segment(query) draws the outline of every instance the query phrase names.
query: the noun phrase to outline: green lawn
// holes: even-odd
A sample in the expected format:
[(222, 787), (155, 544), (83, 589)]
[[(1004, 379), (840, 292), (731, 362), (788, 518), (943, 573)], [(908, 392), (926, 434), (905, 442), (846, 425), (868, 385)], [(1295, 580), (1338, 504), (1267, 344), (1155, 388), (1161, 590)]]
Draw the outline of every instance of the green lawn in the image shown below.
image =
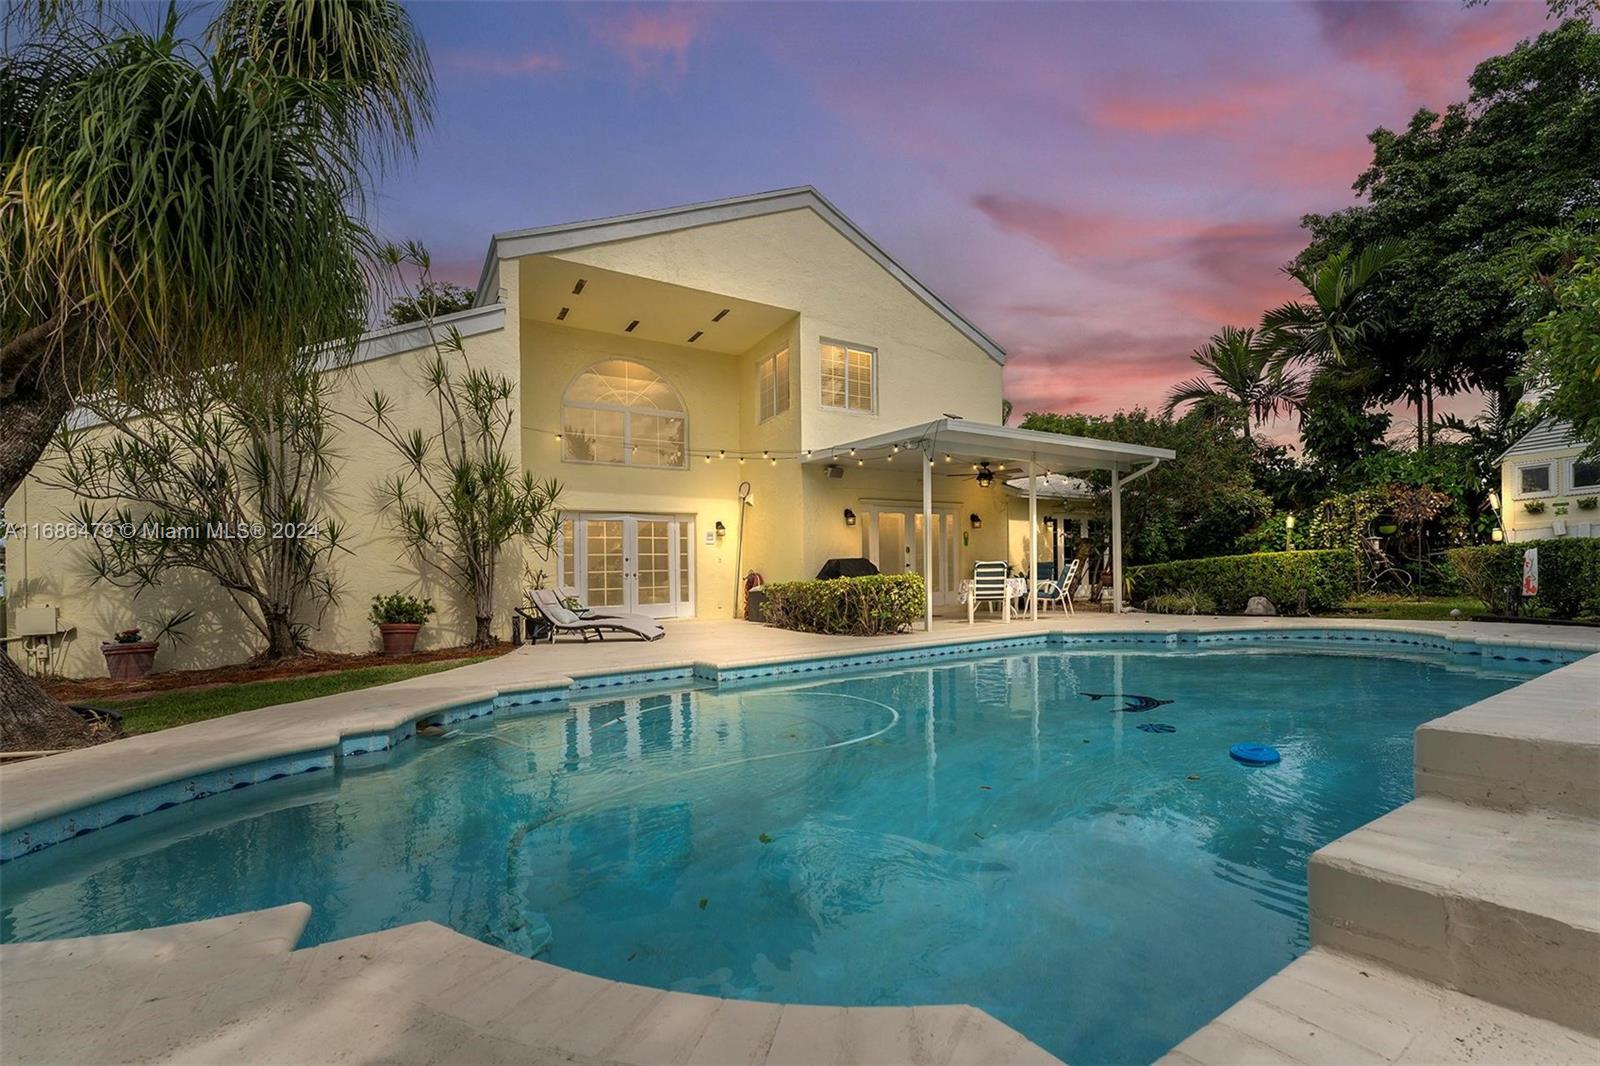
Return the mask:
[(1463, 618), (1470, 619), (1471, 615), (1487, 613), (1481, 601), (1471, 596), (1413, 598), (1392, 596), (1361, 596), (1347, 601), (1341, 613), (1358, 617), (1397, 620), (1450, 620), (1451, 609), (1459, 609)]
[(370, 667), (291, 678), (224, 685), (205, 689), (172, 691), (103, 705), (113, 708), (122, 714), (125, 734), (141, 734), (275, 704), (286, 703), (389, 683), (480, 662), (494, 656), (484, 656), (420, 663)]

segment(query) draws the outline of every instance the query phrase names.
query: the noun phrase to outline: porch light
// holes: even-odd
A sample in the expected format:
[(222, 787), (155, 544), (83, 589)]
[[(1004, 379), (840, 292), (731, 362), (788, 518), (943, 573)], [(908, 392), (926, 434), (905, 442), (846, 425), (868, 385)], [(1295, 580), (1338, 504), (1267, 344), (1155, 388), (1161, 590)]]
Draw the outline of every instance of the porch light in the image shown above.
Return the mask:
[(857, 522), (857, 517), (854, 511), (848, 507), (843, 510), (843, 518), (847, 526), (855, 526)]
[(1488, 493), (1487, 502), (1492, 510), (1499, 511), (1501, 502), (1498, 492), (1492, 490)]
[(982, 525), (981, 517), (976, 513), (971, 513), (969, 516), (969, 521), (970, 527), (974, 530), (980, 529)]
[(1287, 515), (1285, 519), (1285, 525), (1287, 529), (1292, 530), (1296, 527), (1296, 520), (1294, 515)]
[(723, 522), (719, 520), (714, 523), (714, 530), (716, 537), (720, 539), (726, 535), (726, 528)]
[(1499, 528), (1494, 528), (1491, 533), (1491, 540), (1496, 543), (1501, 543), (1504, 539), (1504, 534), (1503, 530)]

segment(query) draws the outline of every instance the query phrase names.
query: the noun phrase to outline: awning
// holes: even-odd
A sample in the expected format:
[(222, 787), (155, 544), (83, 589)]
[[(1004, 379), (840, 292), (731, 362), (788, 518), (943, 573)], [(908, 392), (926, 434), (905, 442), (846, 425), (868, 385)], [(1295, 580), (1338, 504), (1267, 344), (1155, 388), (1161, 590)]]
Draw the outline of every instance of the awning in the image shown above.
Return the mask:
[(810, 451), (804, 462), (825, 464), (849, 459), (865, 462), (883, 459), (906, 449), (920, 450), (938, 459), (946, 455), (969, 462), (988, 462), (998, 465), (1032, 461), (1041, 474), (1103, 470), (1127, 473), (1156, 461), (1172, 459), (1176, 453), (1167, 449), (1001, 426), (954, 418), (944, 418)]
[[(967, 463), (993, 473), (1006, 484), (1015, 484), (1018, 470), (1022, 471), (1021, 486), (1029, 501), (1029, 560), (1038, 560), (1038, 504), (1042, 487), (1061, 475), (1100, 470), (1111, 472), (1110, 484), (1112, 591), (1113, 612), (1122, 611), (1122, 486), (1147, 473), (1162, 461), (1176, 457), (1169, 449), (1013, 428), (948, 417), (902, 429), (807, 451), (801, 461), (811, 464), (892, 465), (895, 456), (908, 452), (919, 457), (915, 464), (923, 495), (924, 579), (932, 589), (932, 471), (940, 463)], [(1030, 566), (1030, 615), (1037, 619), (1038, 567)], [(924, 626), (933, 629), (932, 598), (928, 598)]]

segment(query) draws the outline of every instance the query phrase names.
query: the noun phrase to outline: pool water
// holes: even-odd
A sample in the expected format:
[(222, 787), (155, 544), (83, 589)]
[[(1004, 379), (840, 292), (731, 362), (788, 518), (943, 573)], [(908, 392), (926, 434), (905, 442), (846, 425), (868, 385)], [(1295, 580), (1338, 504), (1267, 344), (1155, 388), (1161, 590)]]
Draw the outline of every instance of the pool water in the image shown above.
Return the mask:
[[(1307, 948), (1306, 861), (1314, 849), (1410, 799), (1414, 726), (1510, 687), (1539, 669), (1474, 668), (1434, 653), (1382, 655), (1233, 648), (1223, 651), (1040, 651), (719, 689), (639, 690), (411, 742), (397, 752), (171, 809), (5, 864), (0, 904), (0, 940), (26, 940), (120, 931), (302, 901), (312, 906), (307, 945), (428, 918), (490, 943), (599, 976), (679, 990), (772, 1001), (859, 1005), (967, 1003), (984, 1009), (1070, 1063), (1149, 1062)], [(1236, 741), (1267, 742), (1283, 754), (1279, 765), (1250, 769), (1227, 756)]]

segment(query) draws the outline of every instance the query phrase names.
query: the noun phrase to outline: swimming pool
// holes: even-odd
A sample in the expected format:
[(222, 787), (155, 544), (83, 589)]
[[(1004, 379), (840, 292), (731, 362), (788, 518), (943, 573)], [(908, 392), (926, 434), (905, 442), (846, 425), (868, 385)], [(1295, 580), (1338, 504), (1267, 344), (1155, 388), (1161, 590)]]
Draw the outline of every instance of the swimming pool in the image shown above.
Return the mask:
[[(605, 977), (681, 990), (765, 1000), (859, 1005), (973, 1003), (1072, 1063), (1150, 1061), (1306, 948), (1305, 861), (1314, 849), (1411, 797), (1411, 731), (1418, 723), (1497, 693), (1545, 669), (1423, 651), (1346, 652), (1243, 646), (1208, 651), (1052, 647), (787, 680), (594, 694), (551, 710), (463, 726), (445, 740), (418, 739), (386, 755), (340, 761), (335, 772), (295, 777), (154, 814), (6, 863), (0, 903), (0, 940), (77, 936), (164, 924), (303, 900), (313, 908), (306, 944), (429, 918), (504, 948)], [(1228, 759), (1232, 742), (1265, 741), (1283, 753), (1279, 766), (1250, 769)]]

